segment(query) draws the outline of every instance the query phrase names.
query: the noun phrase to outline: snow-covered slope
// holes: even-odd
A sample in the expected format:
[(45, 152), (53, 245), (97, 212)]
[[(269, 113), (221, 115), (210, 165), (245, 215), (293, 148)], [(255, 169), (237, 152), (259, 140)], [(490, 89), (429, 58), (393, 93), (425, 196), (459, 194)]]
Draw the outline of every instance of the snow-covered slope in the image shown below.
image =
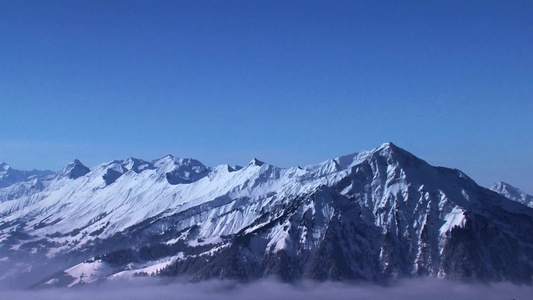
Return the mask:
[(169, 156), (150, 162), (133, 158), (101, 164), (89, 170), (77, 160), (33, 189), (25, 181), (0, 189), (0, 268), (6, 269), (4, 279), (21, 277), (20, 269), (27, 282), (69, 286), (109, 278), (154, 275), (186, 275), (193, 279), (230, 278), (246, 280), (275, 275), (285, 280), (305, 278), (342, 280), (347, 279), (379, 281), (406, 276), (431, 276), (462, 279), (503, 280), (531, 283), (533, 268), (533, 210), (481, 187), (460, 171), (432, 166), (389, 142), (375, 149), (344, 156), (311, 166), (282, 169), (254, 159), (242, 169), (223, 165), (210, 168), (193, 159), (181, 159)]
[(516, 201), (533, 208), (533, 196), (527, 194), (521, 190), (507, 183), (501, 181), (494, 184), (491, 188), (491, 190), (496, 192), (505, 197), (514, 201)]

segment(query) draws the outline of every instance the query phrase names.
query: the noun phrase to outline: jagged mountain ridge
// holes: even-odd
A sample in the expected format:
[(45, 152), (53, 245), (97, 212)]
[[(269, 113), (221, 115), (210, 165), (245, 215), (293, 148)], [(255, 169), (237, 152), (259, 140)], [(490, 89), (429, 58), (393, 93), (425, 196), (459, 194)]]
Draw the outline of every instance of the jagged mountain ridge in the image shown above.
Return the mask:
[(533, 210), (479, 186), (460, 171), (432, 166), (390, 142), (375, 149), (341, 157), (312, 166), (283, 169), (255, 160), (243, 168), (235, 168), (225, 165), (209, 168), (194, 160), (178, 159), (170, 156), (151, 162), (133, 159), (102, 164), (75, 178), (63, 172), (29, 192), (22, 182), (1, 190), (0, 260), (7, 268), (21, 258), (46, 275), (24, 274), (49, 285), (74, 285), (107, 278), (152, 275), (186, 275), (193, 279), (230, 278), (248, 281), (273, 274), (288, 281), (304, 278), (316, 279), (381, 281), (404, 276), (434, 276), (449, 278), (496, 281), (507, 280), (530, 283), (533, 272), (533, 239), (529, 233), (533, 227)]
[(14, 169), (10, 167), (7, 163), (3, 162), (0, 165), (0, 188), (4, 188), (19, 182), (26, 181), (36, 178), (41, 177), (45, 177), (49, 175), (53, 174), (53, 172), (48, 170), (36, 170), (26, 171)]
[(491, 190), (496, 192), (507, 198), (533, 208), (533, 196), (525, 193), (525, 192), (507, 183), (501, 181), (494, 184), (491, 188)]

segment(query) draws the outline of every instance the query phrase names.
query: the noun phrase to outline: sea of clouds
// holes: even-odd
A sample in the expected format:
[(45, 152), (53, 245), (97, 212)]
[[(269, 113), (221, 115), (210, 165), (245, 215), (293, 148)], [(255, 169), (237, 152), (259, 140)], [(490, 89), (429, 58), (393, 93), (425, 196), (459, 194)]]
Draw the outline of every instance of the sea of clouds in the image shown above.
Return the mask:
[(379, 286), (368, 284), (352, 284), (333, 282), (321, 282), (305, 281), (295, 284), (289, 284), (270, 279), (262, 280), (245, 284), (232, 281), (209, 281), (197, 283), (189, 283), (171, 279), (165, 280), (148, 278), (120, 281), (114, 281), (98, 284), (92, 284), (74, 288), (57, 288), (34, 290), (6, 290), (0, 291), (0, 299), (5, 300), (37, 299), (48, 300), (65, 300), (78, 299), (82, 300), (139, 299), (154, 299), (237, 300), (244, 300), (289, 299), (294, 300), (333, 299), (337, 300), (350, 299), (366, 299), (379, 300), (383, 299), (398, 300), (428, 300), (471, 300), (475, 299), (492, 300), (531, 299), (533, 292), (533, 286), (521, 286), (508, 283), (484, 284), (469, 284), (431, 278), (405, 280), (386, 286)]

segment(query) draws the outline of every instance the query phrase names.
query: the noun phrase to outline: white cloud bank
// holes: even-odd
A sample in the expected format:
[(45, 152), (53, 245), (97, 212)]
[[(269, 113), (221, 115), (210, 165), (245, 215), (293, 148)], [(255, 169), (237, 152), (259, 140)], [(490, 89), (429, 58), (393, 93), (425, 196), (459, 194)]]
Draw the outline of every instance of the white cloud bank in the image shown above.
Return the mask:
[(133, 300), (156, 299), (233, 300), (252, 300), (285, 299), (297, 300), (332, 299), (339, 300), (348, 299), (383, 300), (387, 299), (400, 300), (449, 300), (470, 300), (474, 299), (493, 300), (529, 299), (533, 293), (533, 286), (519, 286), (508, 283), (500, 283), (487, 285), (477, 284), (466, 284), (428, 278), (401, 281), (394, 285), (387, 287), (365, 284), (358, 284), (354, 285), (330, 282), (322, 283), (306, 281), (296, 285), (282, 283), (272, 280), (262, 280), (248, 284), (241, 284), (230, 281), (212, 281), (197, 283), (168, 282), (152, 279), (142, 279), (85, 286), (80, 288), (68, 289), (61, 289), (57, 288), (45, 290), (23, 291), (0, 291), (0, 299), (11, 300), (29, 299), (56, 300), (68, 300), (72, 299), (89, 300), (129, 299)]

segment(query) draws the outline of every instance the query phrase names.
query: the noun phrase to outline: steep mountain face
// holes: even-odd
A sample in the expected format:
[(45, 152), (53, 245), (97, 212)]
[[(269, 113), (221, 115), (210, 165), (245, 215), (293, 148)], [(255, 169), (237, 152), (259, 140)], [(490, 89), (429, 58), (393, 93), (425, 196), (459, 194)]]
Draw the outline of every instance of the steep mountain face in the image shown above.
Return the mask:
[(194, 160), (167, 156), (153, 162), (131, 159), (103, 164), (89, 170), (79, 167), (73, 177), (69, 167), (32, 190), (28, 190), (29, 181), (16, 183), (0, 190), (0, 268), (5, 271), (1, 278), (5, 281), (23, 277), (26, 285), (32, 284), (69, 286), (117, 277), (184, 275), (194, 280), (221, 278), (251, 280), (273, 275), (288, 281), (305, 278), (321, 280), (360, 280), (380, 282), (399, 277), (425, 276), (486, 281), (510, 281), (532, 284), (533, 274), (533, 209), (479, 186), (461, 171), (433, 166), (389, 142), (373, 150), (340, 157), (312, 166), (281, 169), (255, 159), (242, 169), (225, 165), (209, 168)]
[(492, 191), (494, 191), (507, 198), (518, 202), (533, 208), (533, 196), (527, 194), (521, 190), (507, 183), (501, 181), (494, 184), (491, 188)]

